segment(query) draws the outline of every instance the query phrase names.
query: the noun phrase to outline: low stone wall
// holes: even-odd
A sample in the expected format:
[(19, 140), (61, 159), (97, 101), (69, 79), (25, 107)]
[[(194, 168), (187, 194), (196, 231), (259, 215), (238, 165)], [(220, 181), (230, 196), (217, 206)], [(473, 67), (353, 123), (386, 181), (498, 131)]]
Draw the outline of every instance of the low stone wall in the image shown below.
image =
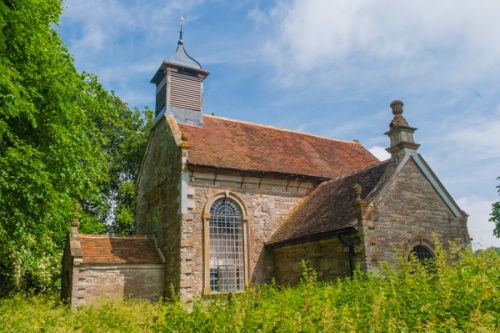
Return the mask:
[(344, 252), (344, 247), (335, 236), (328, 239), (281, 247), (274, 249), (275, 275), (276, 283), (284, 285), (294, 285), (299, 282), (302, 277), (302, 270), (301, 261), (305, 259), (308, 268), (312, 268), (316, 271), (318, 281), (331, 281), (338, 277), (350, 276), (349, 258), (348, 253)]
[(90, 265), (82, 264), (73, 268), (73, 284), (71, 302), (72, 309), (84, 305), (89, 305), (98, 300), (105, 299), (142, 298), (152, 301), (157, 301), (160, 297), (164, 295), (164, 265), (135, 265), (131, 264), (125, 265)]

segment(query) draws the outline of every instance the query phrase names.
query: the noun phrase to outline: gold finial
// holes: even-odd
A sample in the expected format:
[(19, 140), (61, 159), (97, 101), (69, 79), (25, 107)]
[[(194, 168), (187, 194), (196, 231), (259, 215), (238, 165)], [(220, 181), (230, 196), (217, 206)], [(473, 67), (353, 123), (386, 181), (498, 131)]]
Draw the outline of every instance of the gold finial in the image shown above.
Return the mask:
[(74, 206), (74, 219), (71, 223), (71, 226), (77, 228), (79, 227), (80, 223), (78, 217), (78, 211), (80, 207), (79, 203), (75, 203)]
[(183, 141), (180, 146), (182, 148), (190, 148), (190, 146), (188, 142), (189, 137), (188, 134), (183, 132), (181, 135), (181, 140)]
[(354, 191), (356, 195), (356, 199), (357, 201), (361, 200), (361, 196), (362, 188), (360, 184), (356, 183), (353, 187)]

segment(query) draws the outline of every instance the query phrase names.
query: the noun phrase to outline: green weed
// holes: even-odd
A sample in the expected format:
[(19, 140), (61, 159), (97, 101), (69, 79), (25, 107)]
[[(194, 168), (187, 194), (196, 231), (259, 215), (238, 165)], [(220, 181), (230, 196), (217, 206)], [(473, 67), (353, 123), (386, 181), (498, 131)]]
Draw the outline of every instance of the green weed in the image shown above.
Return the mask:
[(223, 295), (209, 300), (201, 298), (188, 302), (180, 302), (175, 296), (172, 301), (153, 304), (145, 301), (129, 300), (118, 302), (105, 302), (73, 311), (59, 302), (56, 295), (33, 295), (19, 294), (12, 298), (0, 300), (0, 331), (7, 332), (234, 332), (242, 333), (273, 332), (500, 332), (500, 255), (494, 251), (485, 251), (475, 254), (455, 247), (448, 251), (437, 248), (436, 258), (431, 267), (422, 265), (415, 260), (402, 259), (395, 268), (381, 263), (379, 273), (365, 273), (357, 270), (353, 277), (326, 283), (316, 281), (316, 274), (303, 263), (303, 279), (296, 287), (285, 287), (274, 284), (259, 286), (238, 294)]

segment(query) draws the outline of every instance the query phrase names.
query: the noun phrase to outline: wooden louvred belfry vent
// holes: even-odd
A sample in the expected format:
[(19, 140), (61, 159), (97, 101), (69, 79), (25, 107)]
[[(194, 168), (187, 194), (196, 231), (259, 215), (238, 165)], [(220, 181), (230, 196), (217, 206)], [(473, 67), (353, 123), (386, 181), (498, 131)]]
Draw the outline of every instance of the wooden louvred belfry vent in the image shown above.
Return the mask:
[(156, 101), (155, 114), (156, 120), (160, 119), (164, 114), (169, 114), (174, 116), (179, 123), (199, 126), (203, 126), (203, 117), (202, 113), (203, 103), (203, 81), (210, 73), (202, 69), (201, 65), (194, 59), (188, 55), (184, 48), (184, 44), (182, 36), (182, 25), (180, 35), (176, 52), (170, 57), (168, 61), (164, 61), (150, 82), (156, 84)]
[(167, 76), (165, 75), (161, 81), (157, 86), (156, 101), (155, 112), (155, 116), (157, 116), (161, 111), (161, 110), (165, 108), (166, 104), (166, 82)]
[(203, 81), (202, 78), (191, 76), (181, 73), (172, 72), (170, 79), (170, 105), (197, 111), (202, 111), (202, 85)]

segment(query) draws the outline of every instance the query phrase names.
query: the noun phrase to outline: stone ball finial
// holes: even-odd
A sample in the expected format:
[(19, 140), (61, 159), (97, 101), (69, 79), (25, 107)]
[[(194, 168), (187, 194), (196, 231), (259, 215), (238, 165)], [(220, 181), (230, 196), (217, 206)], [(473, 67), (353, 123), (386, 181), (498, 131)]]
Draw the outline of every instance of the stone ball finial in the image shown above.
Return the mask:
[(77, 228), (79, 227), (80, 223), (78, 219), (76, 218), (71, 222), (71, 226)]
[(403, 108), (404, 104), (403, 102), (399, 100), (395, 100), (390, 104), (391, 110), (392, 108), (392, 113), (395, 115), (401, 115), (403, 112)]
[(71, 223), (71, 226), (77, 228), (79, 227), (80, 223), (78, 217), (78, 211), (80, 207), (79, 203), (75, 203), (74, 206), (74, 219)]
[(182, 143), (181, 142), (180, 146), (182, 149), (186, 149), (190, 148), (188, 141), (189, 138), (187, 133), (181, 133), (181, 137)]

